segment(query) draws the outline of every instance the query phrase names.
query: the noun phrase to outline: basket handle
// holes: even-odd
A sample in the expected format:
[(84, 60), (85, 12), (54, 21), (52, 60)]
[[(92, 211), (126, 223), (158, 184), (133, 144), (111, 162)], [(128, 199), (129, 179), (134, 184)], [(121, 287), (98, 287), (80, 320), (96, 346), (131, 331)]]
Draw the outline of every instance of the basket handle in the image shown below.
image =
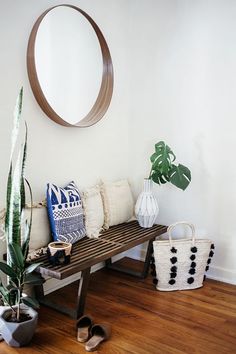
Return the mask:
[(172, 240), (173, 242), (172, 237), (172, 232), (173, 228), (174, 228), (179, 225), (186, 225), (190, 227), (192, 232), (192, 243), (194, 246), (195, 242), (195, 229), (194, 225), (189, 223), (185, 221), (180, 221), (182, 222), (177, 222), (173, 224), (170, 225), (167, 230), (168, 235), (171, 248), (172, 246)]

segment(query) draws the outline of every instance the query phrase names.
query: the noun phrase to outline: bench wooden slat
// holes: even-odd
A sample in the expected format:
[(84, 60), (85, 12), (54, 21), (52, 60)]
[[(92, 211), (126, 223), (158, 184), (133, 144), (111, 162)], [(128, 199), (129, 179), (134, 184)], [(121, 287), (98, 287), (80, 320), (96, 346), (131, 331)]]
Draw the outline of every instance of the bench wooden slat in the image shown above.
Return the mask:
[[(64, 266), (54, 267), (50, 265), (45, 267), (43, 266), (39, 267), (39, 272), (44, 276), (50, 276), (57, 279), (64, 279), (71, 275), (72, 275), (79, 272), (100, 262), (108, 258), (111, 252), (111, 247), (107, 247), (109, 248), (101, 250), (95, 254), (91, 254), (91, 256), (88, 256), (81, 258), (78, 257), (78, 260), (75, 260), (69, 264)], [(112, 251), (115, 252), (119, 250), (119, 244), (117, 247), (115, 244), (112, 248)]]
[(151, 228), (146, 229), (140, 227), (137, 220), (114, 226), (103, 232), (101, 236), (97, 239), (91, 239), (86, 237), (74, 244), (72, 250), (71, 262), (67, 265), (53, 266), (49, 263), (46, 256), (44, 256), (37, 258), (37, 262), (43, 262), (43, 265), (38, 268), (38, 271), (44, 276), (50, 276), (59, 279), (63, 279), (98, 263), (106, 260), (118, 254), (154, 238), (166, 232), (167, 227), (162, 225), (155, 225)]
[[(154, 238), (157, 232), (157, 231), (166, 230), (166, 227), (161, 225), (156, 225), (151, 228), (142, 228), (138, 225), (136, 221), (134, 221), (127, 224), (121, 224), (120, 228), (113, 229), (113, 227), (107, 231), (106, 230), (105, 235), (102, 235), (101, 238), (111, 241), (122, 243), (125, 242), (129, 242), (134, 235), (135, 237), (136, 238), (141, 238), (141, 239), (146, 235), (153, 235)], [(129, 227), (126, 226), (129, 225)], [(107, 232), (110, 231), (109, 233)]]
[[(95, 257), (104, 251), (112, 249), (111, 248), (111, 244), (106, 242), (101, 242), (99, 241), (94, 248), (81, 249), (77, 248), (78, 249), (73, 249), (71, 257), (71, 261), (68, 265), (60, 266), (62, 265), (56, 266), (51, 265), (49, 262), (46, 256), (43, 262), (43, 267), (52, 268), (55, 270), (63, 271), (68, 267), (74, 266), (76, 264), (74, 263), (82, 262), (84, 258), (85, 259), (92, 258), (90, 257)], [(117, 247), (117, 245), (114, 246)]]
[[(119, 242), (120, 244), (129, 243), (133, 240), (137, 239), (143, 239), (143, 237), (148, 236), (148, 238), (151, 234), (149, 233), (151, 232), (146, 229), (142, 230), (131, 230), (130, 232), (126, 232), (119, 234), (113, 236), (113, 235), (106, 237), (106, 241), (107, 240), (115, 242)], [(155, 238), (155, 233), (154, 236)]]

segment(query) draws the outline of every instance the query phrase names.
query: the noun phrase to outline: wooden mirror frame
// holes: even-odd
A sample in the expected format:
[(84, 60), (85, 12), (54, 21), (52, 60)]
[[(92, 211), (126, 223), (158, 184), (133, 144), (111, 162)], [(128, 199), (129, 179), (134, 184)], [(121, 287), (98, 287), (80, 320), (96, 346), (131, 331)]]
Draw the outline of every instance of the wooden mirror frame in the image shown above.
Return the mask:
[[(27, 52), (27, 68), (30, 84), (35, 97), (39, 105), (46, 115), (55, 122), (61, 125), (69, 127), (88, 127), (98, 122), (105, 114), (109, 106), (113, 91), (113, 67), (111, 57), (108, 46), (102, 33), (97, 25), (89, 15), (78, 7), (71, 5), (63, 4), (61, 5), (54, 6), (43, 12), (34, 25), (29, 38)], [(43, 19), (50, 11), (59, 6), (63, 6), (73, 8), (84, 16), (92, 26), (97, 36), (101, 48), (103, 65), (103, 70), (101, 86), (96, 100), (93, 106), (87, 115), (75, 124), (70, 124), (57, 114), (48, 102), (40, 85), (37, 73), (35, 61), (35, 41), (39, 27)]]

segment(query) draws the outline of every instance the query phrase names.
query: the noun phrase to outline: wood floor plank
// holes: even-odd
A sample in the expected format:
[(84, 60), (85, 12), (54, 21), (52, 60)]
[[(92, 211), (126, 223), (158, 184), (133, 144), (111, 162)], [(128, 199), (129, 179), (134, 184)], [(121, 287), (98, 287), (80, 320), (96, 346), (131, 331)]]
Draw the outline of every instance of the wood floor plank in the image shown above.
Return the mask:
[[(144, 280), (140, 280), (117, 272), (104, 270), (92, 274), (87, 301), (86, 312), (94, 317), (96, 323), (109, 322), (112, 326), (112, 336), (110, 340), (103, 343), (95, 353), (111, 354), (236, 354), (236, 286), (207, 279), (202, 288), (188, 291), (162, 292), (156, 291), (153, 285), (151, 276)], [(39, 324), (30, 346), (18, 349), (8, 347), (4, 342), (0, 343), (0, 354), (66, 354), (85, 353), (84, 344), (76, 342), (76, 330), (74, 320), (53, 310), (42, 306), (39, 312)], [(49, 295), (51, 300), (71, 307), (75, 305), (78, 283), (74, 283)], [(141, 263), (124, 260), (124, 266), (131, 266), (137, 271)]]

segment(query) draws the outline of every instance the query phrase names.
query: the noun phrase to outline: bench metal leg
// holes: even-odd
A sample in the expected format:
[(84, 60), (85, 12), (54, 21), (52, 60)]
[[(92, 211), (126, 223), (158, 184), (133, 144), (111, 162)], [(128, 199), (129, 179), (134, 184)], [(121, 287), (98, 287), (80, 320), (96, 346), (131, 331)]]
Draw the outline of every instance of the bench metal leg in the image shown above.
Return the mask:
[(39, 300), (44, 297), (44, 291), (43, 284), (38, 285), (34, 286), (35, 297)]
[(35, 286), (35, 293), (36, 297), (40, 304), (41, 304), (48, 307), (53, 309), (61, 313), (68, 315), (73, 318), (77, 319), (83, 315), (86, 301), (87, 289), (88, 289), (90, 274), (90, 267), (81, 272), (81, 277), (79, 281), (78, 293), (77, 300), (76, 310), (73, 310), (61, 304), (60, 305), (48, 299), (47, 298), (44, 294), (43, 285), (41, 285)]
[(146, 278), (148, 274), (150, 263), (151, 258), (153, 251), (153, 239), (148, 242), (148, 245), (145, 259), (143, 269), (141, 272), (136, 271), (117, 265), (114, 263), (112, 263), (112, 259), (110, 258), (105, 262), (106, 264), (106, 268), (121, 272), (125, 274), (131, 275), (139, 278), (142, 279)]
[(81, 278), (79, 282), (78, 296), (77, 299), (76, 318), (77, 319), (83, 315), (85, 306), (86, 299), (90, 276), (90, 270), (91, 268), (89, 267), (81, 272)]

